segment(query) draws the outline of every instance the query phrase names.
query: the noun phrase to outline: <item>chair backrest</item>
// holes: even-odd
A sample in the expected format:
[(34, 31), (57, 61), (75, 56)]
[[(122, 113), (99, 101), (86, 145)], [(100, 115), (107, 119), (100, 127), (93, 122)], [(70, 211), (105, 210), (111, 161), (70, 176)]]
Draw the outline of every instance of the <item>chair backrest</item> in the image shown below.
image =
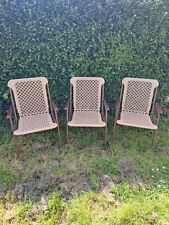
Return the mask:
[(151, 79), (131, 78), (124, 78), (122, 82), (124, 86), (123, 96), (122, 103), (122, 111), (127, 112), (131, 112), (145, 114), (149, 114), (150, 112), (151, 107), (153, 99), (155, 89), (158, 87), (158, 81), (156, 80)]
[(8, 82), (8, 86), (13, 92), (17, 110), (19, 114), (21, 117), (26, 116), (38, 114), (41, 114), (49, 112), (48, 100), (46, 90), (46, 86), (48, 82), (48, 80), (44, 77), (38, 77), (34, 78), (30, 78), (18, 79), (11, 80)]
[(70, 82), (73, 86), (73, 100), (74, 110), (77, 111), (99, 111), (101, 106), (101, 101), (102, 95), (101, 97), (102, 90), (102, 86), (103, 86), (105, 82), (103, 78), (99, 77), (75, 77), (71, 78)]

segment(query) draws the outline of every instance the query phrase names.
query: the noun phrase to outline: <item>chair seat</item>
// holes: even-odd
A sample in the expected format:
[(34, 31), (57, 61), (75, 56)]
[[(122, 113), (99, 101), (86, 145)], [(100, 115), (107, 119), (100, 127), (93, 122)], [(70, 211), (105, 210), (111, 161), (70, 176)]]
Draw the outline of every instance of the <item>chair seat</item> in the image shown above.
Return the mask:
[(101, 114), (102, 113), (98, 112), (94, 111), (95, 112), (87, 111), (76, 111), (73, 113), (72, 120), (68, 122), (68, 126), (77, 127), (105, 127), (106, 125), (106, 123), (102, 121)]
[(44, 113), (46, 114), (41, 114), (28, 116), (20, 117), (18, 127), (18, 129), (14, 131), (14, 135), (22, 135), (32, 133), (43, 131), (56, 128), (57, 127), (57, 123), (53, 123), (51, 116), (49, 113)]
[(157, 129), (157, 126), (153, 124), (150, 116), (146, 114), (135, 113), (129, 112), (121, 112), (121, 115), (120, 120), (117, 120), (117, 124), (130, 126), (143, 128), (150, 129)]

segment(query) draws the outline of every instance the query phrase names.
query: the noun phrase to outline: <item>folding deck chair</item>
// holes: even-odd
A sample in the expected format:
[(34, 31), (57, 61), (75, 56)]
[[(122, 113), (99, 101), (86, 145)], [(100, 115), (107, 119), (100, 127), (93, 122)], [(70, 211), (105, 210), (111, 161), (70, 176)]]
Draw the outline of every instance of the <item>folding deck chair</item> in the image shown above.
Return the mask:
[[(68, 143), (69, 135), (68, 131), (69, 127), (92, 127), (105, 128), (105, 145), (107, 142), (107, 112), (109, 111), (109, 107), (107, 103), (104, 99), (104, 84), (105, 82), (103, 78), (99, 77), (73, 77), (70, 81), (70, 97), (66, 103), (65, 107), (67, 119), (67, 141)], [(72, 104), (74, 110), (72, 114)], [(73, 90), (73, 94), (72, 96), (72, 92)], [(73, 97), (73, 102), (72, 100)]]
[[(116, 112), (113, 130), (113, 143), (115, 138), (115, 134), (116, 124), (142, 128), (154, 130), (153, 134), (152, 145), (153, 147), (154, 145), (155, 139), (155, 135), (157, 130), (161, 114), (163, 114), (163, 110), (161, 108), (158, 103), (155, 103), (158, 84), (157, 80), (150, 79), (132, 78), (127, 77), (122, 80), (122, 85), (120, 97), (118, 101), (116, 103)], [(155, 125), (152, 121), (151, 115), (154, 111), (154, 109), (157, 115), (157, 122)]]
[(8, 81), (8, 86), (10, 90), (12, 105), (9, 107), (6, 118), (10, 120), (11, 129), (14, 135), (23, 135), (52, 129), (57, 128), (58, 130), (59, 142), (60, 140), (59, 126), (57, 114), (58, 109), (54, 101), (51, 99), (48, 84), (48, 80), (44, 77), (37, 77), (35, 78), (16, 79)]

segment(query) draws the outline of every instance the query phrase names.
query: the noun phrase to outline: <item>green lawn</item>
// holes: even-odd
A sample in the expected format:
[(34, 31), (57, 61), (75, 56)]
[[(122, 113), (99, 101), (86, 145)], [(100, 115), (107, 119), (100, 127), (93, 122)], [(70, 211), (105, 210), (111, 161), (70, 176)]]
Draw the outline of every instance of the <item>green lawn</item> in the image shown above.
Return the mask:
[[(57, 146), (57, 131), (52, 131), (35, 134), (16, 139), (17, 143), (15, 142), (5, 121), (0, 129), (0, 225), (52, 225), (56, 224), (63, 225), (131, 225), (156, 224), (169, 225), (169, 121), (169, 117), (165, 116), (161, 119), (160, 126), (157, 137), (157, 143), (154, 149), (150, 148), (152, 132), (148, 130), (118, 126), (116, 134), (116, 144), (111, 144), (112, 126), (111, 115), (109, 121), (109, 145), (104, 148), (104, 130), (100, 129), (70, 129), (70, 143), (65, 145), (65, 123), (63, 118), (61, 122), (61, 127), (62, 147)], [(21, 153), (19, 159), (17, 157), (17, 151)]]

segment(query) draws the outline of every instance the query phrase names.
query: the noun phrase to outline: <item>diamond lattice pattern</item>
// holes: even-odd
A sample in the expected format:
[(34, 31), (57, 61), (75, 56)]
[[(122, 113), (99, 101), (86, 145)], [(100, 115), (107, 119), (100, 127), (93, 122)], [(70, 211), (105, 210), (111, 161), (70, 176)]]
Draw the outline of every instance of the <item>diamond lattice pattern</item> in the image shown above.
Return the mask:
[(37, 114), (44, 113), (48, 112), (48, 108), (45, 103), (44, 94), (42, 84), (40, 80), (35, 80), (37, 81), (27, 81), (17, 82), (16, 84), (16, 88), (19, 105), (21, 113), (20, 117), (21, 116), (33, 115)]
[(126, 95), (122, 108), (122, 111), (127, 112), (132, 112), (145, 114), (149, 114), (150, 109), (152, 100), (152, 84), (151, 82), (137, 81), (129, 81), (127, 86)]
[(99, 111), (100, 109), (99, 89), (100, 89), (99, 82), (98, 80), (77, 80), (76, 83), (76, 94), (75, 98), (77, 98), (73, 101), (75, 101), (75, 111)]

